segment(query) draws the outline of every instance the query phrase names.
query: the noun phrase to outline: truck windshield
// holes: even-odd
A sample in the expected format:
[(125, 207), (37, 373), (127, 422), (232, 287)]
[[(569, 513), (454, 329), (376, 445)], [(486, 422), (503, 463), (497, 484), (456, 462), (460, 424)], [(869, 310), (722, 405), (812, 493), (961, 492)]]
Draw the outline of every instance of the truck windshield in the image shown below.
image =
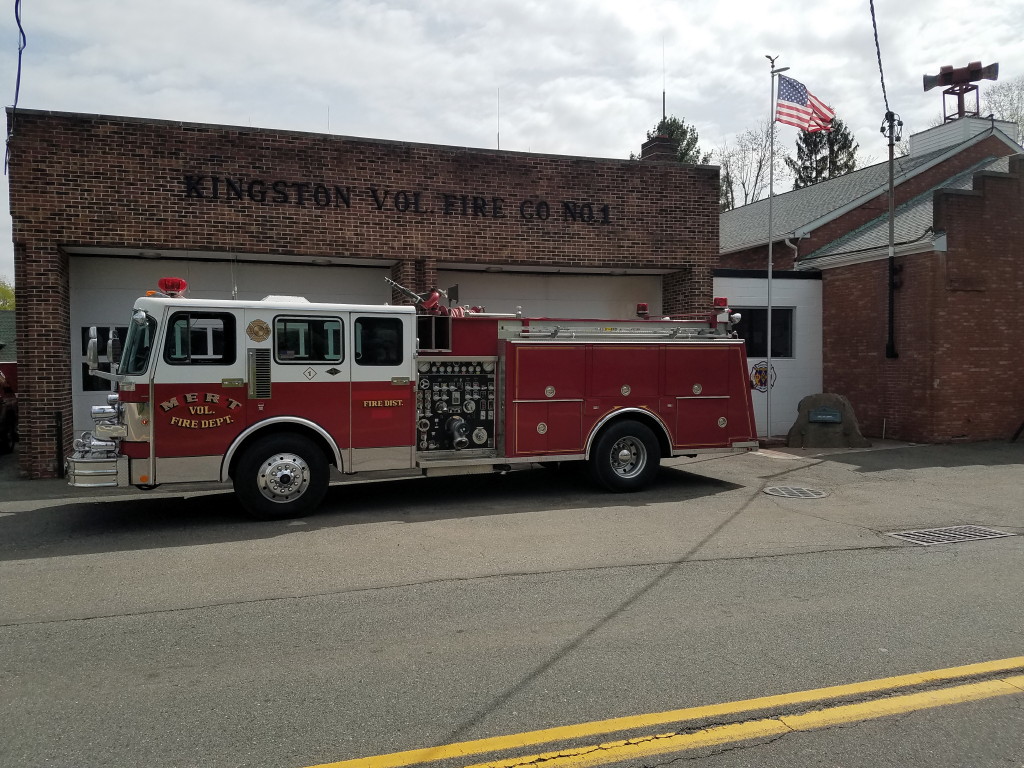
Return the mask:
[(138, 309), (132, 316), (132, 320), (129, 324), (127, 336), (118, 373), (126, 375), (137, 375), (144, 374), (148, 367), (153, 341), (156, 331), (156, 322), (150, 315)]

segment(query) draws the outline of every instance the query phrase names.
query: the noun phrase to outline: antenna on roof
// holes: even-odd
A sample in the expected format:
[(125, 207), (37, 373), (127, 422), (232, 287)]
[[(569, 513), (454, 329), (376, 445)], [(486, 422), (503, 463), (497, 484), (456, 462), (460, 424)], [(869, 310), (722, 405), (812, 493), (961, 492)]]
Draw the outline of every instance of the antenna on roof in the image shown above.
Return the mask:
[(663, 121), (667, 120), (666, 107), (666, 78), (665, 55), (665, 40), (663, 35), (663, 108)]

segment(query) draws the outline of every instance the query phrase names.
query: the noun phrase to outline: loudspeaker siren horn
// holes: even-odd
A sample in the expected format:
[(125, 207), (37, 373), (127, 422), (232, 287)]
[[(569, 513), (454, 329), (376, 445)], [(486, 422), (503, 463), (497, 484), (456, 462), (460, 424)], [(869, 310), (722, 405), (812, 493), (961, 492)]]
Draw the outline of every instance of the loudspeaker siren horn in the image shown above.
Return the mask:
[(998, 62), (983, 67), (980, 62), (972, 62), (965, 67), (957, 68), (947, 65), (940, 67), (938, 75), (924, 75), (923, 80), (924, 91), (927, 91), (937, 86), (943, 86), (962, 85), (984, 79), (997, 80), (998, 76)]

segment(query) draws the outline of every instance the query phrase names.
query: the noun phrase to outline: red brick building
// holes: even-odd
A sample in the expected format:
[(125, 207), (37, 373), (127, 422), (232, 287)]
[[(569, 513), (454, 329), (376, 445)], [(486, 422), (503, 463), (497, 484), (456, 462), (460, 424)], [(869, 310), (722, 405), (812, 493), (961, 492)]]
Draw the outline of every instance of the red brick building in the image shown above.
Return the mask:
[[(822, 377), (824, 390), (849, 397), (865, 435), (920, 442), (1009, 439), (1024, 421), (1024, 381), (1019, 374), (1019, 330), (1004, 318), (1024, 302), (1024, 160), (1013, 125), (967, 117), (911, 137), (911, 154), (897, 160), (896, 170), (892, 349), (889, 345), (889, 291), (887, 162), (777, 197), (773, 201), (774, 234), (773, 259), (776, 270), (821, 271)], [(767, 200), (723, 216), (721, 266), (766, 269)]]
[(506, 312), (521, 306), (526, 314), (629, 316), (638, 301), (647, 301), (655, 314), (693, 311), (710, 303), (719, 227), (717, 168), (445, 147), (315, 134), (90, 115), (9, 110), (10, 144), (9, 182), (15, 256), (20, 397), (22, 406), (20, 472), (28, 478), (59, 475), (76, 426), (87, 427), (88, 406), (103, 401), (107, 385), (83, 374), (83, 328), (126, 325), (132, 301), (164, 274), (187, 277), (194, 296), (260, 298), (268, 294), (296, 293), (314, 300), (369, 303), (401, 300), (386, 287), (384, 275), (417, 290), (460, 283), (460, 301)]

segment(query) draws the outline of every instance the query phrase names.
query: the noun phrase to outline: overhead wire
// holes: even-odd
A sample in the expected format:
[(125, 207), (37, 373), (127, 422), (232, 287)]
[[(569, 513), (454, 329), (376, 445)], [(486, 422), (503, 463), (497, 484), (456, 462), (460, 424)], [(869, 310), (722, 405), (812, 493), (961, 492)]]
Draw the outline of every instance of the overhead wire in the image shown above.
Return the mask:
[(17, 109), (19, 99), (23, 52), (27, 46), (27, 38), (21, 20), (21, 0), (15, 0), (15, 17), (19, 37), (17, 69), (14, 98), (5, 145), (4, 174), (7, 173), (10, 150), (10, 141), (13, 136)]
[(880, 76), (883, 98), (887, 112), (891, 111), (889, 106), (884, 78), (884, 73), (882, 64), (874, 4), (874, 0), (869, 0), (869, 3), (875, 43), (877, 60)]
[[(874, 3), (874, 0), (869, 0), (869, 5), (872, 24), (875, 47), (883, 99), (885, 105), (886, 119), (892, 110), (889, 105), (880, 50), (880, 47)], [(896, 158), (895, 162), (899, 167), (902, 174), (905, 170), (900, 158)], [(897, 114), (893, 116), (901, 128), (902, 122)], [(896, 136), (895, 141), (899, 141), (900, 137)]]

